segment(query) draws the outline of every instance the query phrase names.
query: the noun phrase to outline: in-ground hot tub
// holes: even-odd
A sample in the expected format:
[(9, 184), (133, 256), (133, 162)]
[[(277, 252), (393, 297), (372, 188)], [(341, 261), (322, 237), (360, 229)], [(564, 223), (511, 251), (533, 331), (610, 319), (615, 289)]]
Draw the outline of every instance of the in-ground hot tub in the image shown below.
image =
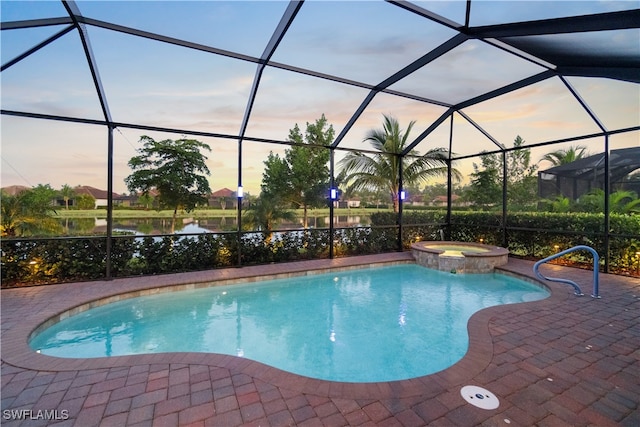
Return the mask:
[(415, 243), (411, 245), (412, 254), (418, 264), (428, 268), (444, 271), (459, 273), (485, 273), (492, 272), (494, 267), (506, 264), (508, 261), (508, 250), (501, 247), (469, 242), (441, 241), (426, 241)]

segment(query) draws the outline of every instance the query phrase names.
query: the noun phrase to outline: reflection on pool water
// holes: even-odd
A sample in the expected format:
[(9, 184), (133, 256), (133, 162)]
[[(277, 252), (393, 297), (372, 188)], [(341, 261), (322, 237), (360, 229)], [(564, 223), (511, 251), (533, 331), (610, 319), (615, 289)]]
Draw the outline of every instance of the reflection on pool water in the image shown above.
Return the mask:
[(468, 347), (467, 322), (471, 315), (485, 307), (544, 299), (549, 295), (548, 291), (533, 284), (500, 274), (455, 275), (410, 264), (307, 276), (256, 283), (213, 287), (131, 298), (91, 309), (62, 320), (33, 337), (30, 346), (46, 355), (81, 358), (165, 352), (212, 352), (246, 357), (287, 371), (319, 379), (354, 382), (368, 382), (398, 380), (431, 374), (451, 366), (463, 357)]

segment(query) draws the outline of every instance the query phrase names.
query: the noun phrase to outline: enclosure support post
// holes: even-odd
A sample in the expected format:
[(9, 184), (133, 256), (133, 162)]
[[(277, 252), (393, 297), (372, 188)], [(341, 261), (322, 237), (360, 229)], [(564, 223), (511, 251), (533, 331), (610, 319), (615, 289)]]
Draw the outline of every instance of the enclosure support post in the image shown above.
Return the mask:
[(508, 248), (507, 223), (507, 207), (508, 197), (507, 199), (508, 183), (507, 175), (508, 171), (506, 151), (502, 151), (503, 174), (502, 197), (502, 225), (501, 229), (502, 233), (502, 241), (501, 243), (502, 247)]
[(398, 182), (398, 192), (395, 196), (398, 200), (398, 213), (397, 217), (398, 225), (398, 251), (403, 251), (403, 243), (402, 239), (403, 231), (403, 197), (400, 195), (403, 194), (403, 156), (400, 154), (398, 154), (398, 163), (399, 167), (398, 174), (399, 181)]
[[(242, 266), (242, 195), (237, 193), (237, 266), (240, 267)], [(238, 141), (238, 189), (242, 188), (242, 137)]]
[(447, 162), (447, 208), (445, 221), (446, 223), (445, 234), (446, 240), (451, 240), (451, 222), (452, 200), (452, 153), (453, 135), (454, 115), (452, 112), (450, 119), (450, 129), (449, 146), (449, 150)]
[(107, 165), (107, 216), (106, 245), (105, 249), (106, 253), (106, 266), (105, 275), (107, 280), (112, 280), (112, 268), (111, 257), (112, 249), (113, 227), (113, 154), (114, 150), (113, 133), (113, 126), (108, 126), (108, 142)]
[(604, 269), (605, 273), (609, 273), (610, 249), (610, 189), (609, 150), (609, 133), (605, 133), (604, 160), (604, 233)]
[(332, 197), (332, 193), (335, 187), (334, 172), (334, 150), (332, 147), (330, 150), (330, 179), (329, 198), (328, 196), (329, 204), (329, 258), (332, 259), (334, 258), (334, 198)]

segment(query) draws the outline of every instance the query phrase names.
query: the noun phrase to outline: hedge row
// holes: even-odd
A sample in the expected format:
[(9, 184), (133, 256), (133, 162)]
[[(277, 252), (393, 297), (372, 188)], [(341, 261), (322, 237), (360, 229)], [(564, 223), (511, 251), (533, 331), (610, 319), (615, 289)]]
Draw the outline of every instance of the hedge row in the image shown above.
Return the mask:
[[(192, 271), (244, 265), (253, 265), (329, 257), (329, 230), (317, 229), (276, 233), (269, 239), (262, 233), (246, 233), (242, 235), (240, 243), (242, 249), (238, 258), (238, 237), (236, 233), (218, 234), (201, 234), (189, 237), (181, 236), (147, 237), (121, 236), (112, 238), (111, 273), (112, 277), (121, 277)], [(2, 240), (2, 287), (9, 287), (102, 279), (106, 277), (106, 237), (89, 237), (29, 240)], [(334, 236), (335, 256), (342, 256), (388, 252), (397, 248), (397, 231), (393, 228), (375, 229), (362, 228), (337, 231)]]
[[(603, 262), (605, 250), (604, 214), (573, 213), (569, 214), (540, 212), (508, 214), (506, 227), (507, 235), (503, 236), (501, 213), (483, 212), (453, 211), (451, 217), (451, 228), (445, 228), (445, 211), (403, 213), (403, 247), (408, 248), (415, 240), (440, 240), (440, 230), (447, 235), (449, 240), (460, 241), (482, 241), (487, 244), (502, 245), (504, 236), (511, 254), (520, 257), (532, 259), (541, 259), (559, 251), (579, 245), (591, 246), (600, 254)], [(609, 229), (609, 268), (613, 273), (640, 275), (640, 216), (632, 215), (610, 214)], [(372, 215), (372, 225), (394, 224), (397, 222), (397, 215), (385, 212)], [(576, 252), (563, 258), (570, 262), (590, 265), (592, 261), (590, 253)]]
[[(237, 233), (207, 234), (187, 237), (183, 236), (148, 237), (120, 236), (112, 238), (111, 275), (115, 277), (181, 272), (244, 265), (253, 265), (329, 257), (329, 229), (314, 230), (278, 232), (269, 238), (262, 233), (243, 233), (239, 242)], [(106, 237), (87, 237), (32, 240), (16, 239), (2, 239), (2, 287), (101, 279), (106, 278)], [(540, 259), (563, 249), (578, 245), (587, 245), (595, 248), (603, 257), (605, 249), (603, 228), (604, 216), (596, 214), (517, 213), (508, 215), (506, 238), (509, 250), (513, 255), (532, 259)], [(408, 249), (411, 243), (420, 240), (441, 240), (441, 234), (458, 241), (482, 241), (486, 243), (499, 245), (503, 242), (502, 216), (494, 213), (458, 211), (452, 212), (450, 228), (445, 228), (445, 211), (406, 212), (403, 216), (402, 247)], [(372, 214), (372, 227), (337, 229), (332, 237), (335, 257), (390, 252), (398, 249), (397, 215), (387, 212)], [(612, 214), (610, 218), (609, 265), (611, 271), (623, 274), (640, 274), (640, 217)], [(577, 252), (565, 257), (570, 262), (591, 264), (590, 254)]]

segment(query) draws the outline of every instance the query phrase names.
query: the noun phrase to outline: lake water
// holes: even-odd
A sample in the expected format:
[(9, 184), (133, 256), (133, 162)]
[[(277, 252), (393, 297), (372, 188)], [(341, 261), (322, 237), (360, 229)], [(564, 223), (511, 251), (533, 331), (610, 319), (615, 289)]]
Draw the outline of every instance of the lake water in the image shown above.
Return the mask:
[[(231, 231), (237, 231), (237, 220), (235, 216), (201, 219), (179, 218), (175, 226), (175, 233), (180, 234), (207, 233)], [(171, 218), (114, 218), (114, 230), (131, 232), (141, 235), (159, 235), (171, 233)], [(64, 228), (71, 234), (83, 233), (100, 234), (106, 233), (107, 223), (105, 219), (85, 218), (68, 218), (60, 221)], [(370, 220), (368, 216), (335, 216), (334, 221), (334, 227), (353, 227), (370, 225)], [(314, 216), (308, 218), (309, 228), (329, 228), (329, 216)], [(302, 229), (302, 220), (295, 222), (284, 222), (276, 228), (280, 230)]]

